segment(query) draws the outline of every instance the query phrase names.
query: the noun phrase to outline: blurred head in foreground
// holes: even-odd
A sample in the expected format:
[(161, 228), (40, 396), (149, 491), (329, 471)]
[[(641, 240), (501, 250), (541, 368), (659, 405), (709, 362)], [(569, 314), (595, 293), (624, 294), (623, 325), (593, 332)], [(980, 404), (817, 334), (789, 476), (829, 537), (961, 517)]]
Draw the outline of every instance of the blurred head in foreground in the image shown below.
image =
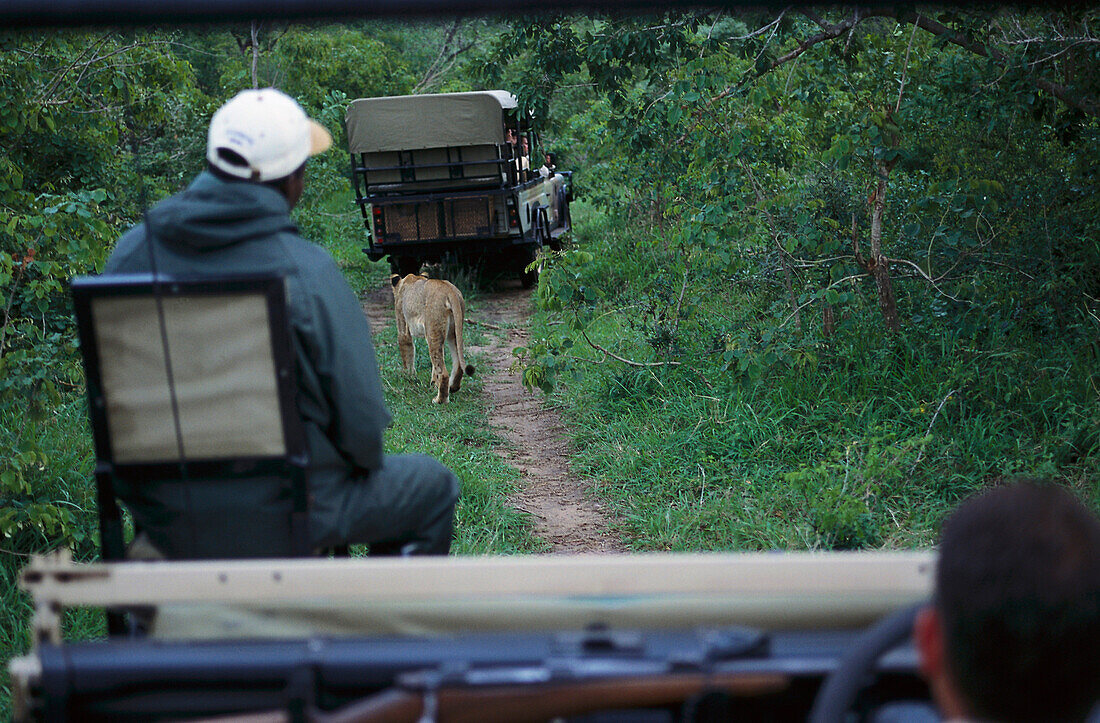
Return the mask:
[(1028, 482), (994, 489), (964, 502), (945, 522), (942, 532), (934, 602), (917, 617), (914, 636), (923, 672), (942, 711), (947, 717), (999, 721), (1083, 721), (1100, 696), (1100, 521), (1071, 494), (1060, 487)]

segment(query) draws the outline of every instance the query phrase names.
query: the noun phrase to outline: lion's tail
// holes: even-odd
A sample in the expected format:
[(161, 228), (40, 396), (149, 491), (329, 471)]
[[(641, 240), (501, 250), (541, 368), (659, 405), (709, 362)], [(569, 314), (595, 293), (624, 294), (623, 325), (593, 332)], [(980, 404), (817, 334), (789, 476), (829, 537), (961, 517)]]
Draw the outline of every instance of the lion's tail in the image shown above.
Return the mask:
[(464, 375), (469, 376), (473, 376), (475, 372), (475, 367), (465, 363), (464, 352), (463, 329), (463, 323), (465, 315), (465, 303), (463, 298), (459, 295), (458, 300), (458, 309), (452, 306), (450, 310), (455, 331), (455, 338), (458, 357), (458, 364), (463, 370)]

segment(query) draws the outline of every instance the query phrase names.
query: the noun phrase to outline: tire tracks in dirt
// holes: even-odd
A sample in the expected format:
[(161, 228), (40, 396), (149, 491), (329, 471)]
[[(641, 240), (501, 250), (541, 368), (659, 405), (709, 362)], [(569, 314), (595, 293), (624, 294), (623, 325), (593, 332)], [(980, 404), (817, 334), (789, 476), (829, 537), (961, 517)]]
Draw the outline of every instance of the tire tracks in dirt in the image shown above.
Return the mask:
[[(611, 519), (603, 506), (585, 494), (588, 485), (574, 475), (569, 466), (573, 450), (559, 413), (539, 396), (524, 389), (518, 375), (508, 371), (514, 359), (512, 350), (526, 342), (528, 335), (525, 327), (530, 315), (530, 290), (507, 288), (480, 296), (475, 320), (489, 324), (483, 329), (488, 343), (479, 345), (465, 344), (468, 352), (480, 352), (489, 359), (489, 369), (479, 368), (477, 373), (483, 376), (490, 426), (507, 442), (496, 452), (521, 473), (519, 488), (508, 500), (509, 504), (531, 517), (534, 535), (547, 543), (551, 553), (578, 554), (627, 552), (621, 540), (610, 531)], [(392, 293), (383, 287), (366, 295), (364, 306), (373, 331), (393, 322)]]

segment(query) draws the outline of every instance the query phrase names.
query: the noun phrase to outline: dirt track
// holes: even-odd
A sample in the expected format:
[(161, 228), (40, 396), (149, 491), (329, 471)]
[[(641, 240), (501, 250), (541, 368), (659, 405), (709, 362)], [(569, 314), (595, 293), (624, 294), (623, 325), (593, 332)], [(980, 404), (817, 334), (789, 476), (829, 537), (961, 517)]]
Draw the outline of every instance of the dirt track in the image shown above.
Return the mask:
[[(511, 350), (527, 340), (526, 323), (530, 313), (530, 291), (509, 288), (480, 297), (477, 309), (470, 314), (473, 320), (486, 323), (482, 328), (488, 343), (478, 346), (467, 344), (468, 354), (482, 352), (489, 360), (488, 369), (481, 363), (477, 374), (483, 375), (490, 425), (508, 443), (496, 451), (521, 473), (520, 488), (508, 503), (531, 516), (535, 535), (548, 543), (552, 553), (596, 553), (625, 552), (625, 547), (610, 531), (607, 515), (600, 505), (585, 495), (586, 484), (573, 475), (568, 464), (572, 450), (558, 411), (545, 403), (541, 395), (525, 391), (517, 374), (509, 374), (509, 368), (514, 358)], [(373, 330), (393, 323), (392, 294), (384, 287), (367, 295), (364, 305)]]

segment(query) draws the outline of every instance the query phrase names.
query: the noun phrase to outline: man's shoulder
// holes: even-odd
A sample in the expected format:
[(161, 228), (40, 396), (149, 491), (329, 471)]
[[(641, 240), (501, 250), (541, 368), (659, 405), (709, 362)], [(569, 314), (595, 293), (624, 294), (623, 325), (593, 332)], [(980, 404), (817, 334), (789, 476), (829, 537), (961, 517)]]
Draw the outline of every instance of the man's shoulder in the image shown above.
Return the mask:
[(104, 267), (104, 273), (121, 273), (144, 270), (144, 257), (138, 266), (133, 266), (133, 257), (147, 234), (143, 222), (125, 231), (119, 238), (110, 254)]
[(302, 303), (308, 298), (312, 300), (307, 305), (319, 304), (328, 307), (335, 303), (341, 304), (346, 303), (347, 298), (354, 298), (354, 294), (332, 256), (325, 248), (294, 233), (280, 233), (280, 244), (290, 270), (289, 279), (291, 297)]
[(305, 238), (295, 232), (282, 232), (279, 237), (285, 251), (295, 266), (305, 276), (327, 276), (334, 272), (339, 273), (337, 265), (330, 253), (320, 245)]

